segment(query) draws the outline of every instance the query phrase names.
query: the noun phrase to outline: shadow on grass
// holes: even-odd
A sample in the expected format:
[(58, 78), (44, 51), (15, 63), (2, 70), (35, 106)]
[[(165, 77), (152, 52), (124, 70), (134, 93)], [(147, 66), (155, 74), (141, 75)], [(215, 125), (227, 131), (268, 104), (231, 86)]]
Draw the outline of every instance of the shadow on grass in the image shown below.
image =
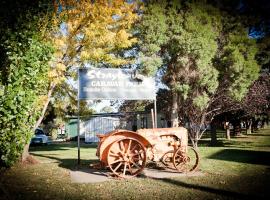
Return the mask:
[(260, 197), (258, 196), (250, 195), (239, 193), (237, 192), (220, 189), (217, 189), (205, 186), (198, 185), (187, 183), (177, 180), (167, 178), (163, 178), (161, 179), (156, 179), (158, 180), (175, 185), (182, 187), (189, 188), (187, 189), (199, 190), (204, 192), (208, 192), (214, 194), (224, 196), (231, 197), (239, 199), (257, 199)]
[(210, 159), (222, 160), (229, 161), (244, 163), (254, 164), (265, 165), (270, 165), (270, 152), (262, 151), (241, 150), (239, 150), (241, 149), (224, 149), (208, 157)]
[(264, 134), (252, 133), (253, 134), (248, 134), (248, 136), (261, 136), (270, 137), (270, 135), (268, 134)]
[[(75, 148), (77, 147), (77, 143), (75, 142), (65, 142), (61, 143), (51, 143), (45, 146), (41, 145), (31, 145), (30, 148), (30, 152), (41, 151), (48, 151), (65, 150), (69, 150), (71, 148)], [(85, 144), (87, 143), (81, 143), (80, 146), (80, 148), (86, 149), (91, 148), (95, 148), (97, 147), (97, 143)]]
[(240, 148), (248, 148), (253, 145), (254, 142), (250, 141), (241, 141), (225, 140), (216, 140), (218, 141), (214, 144), (212, 144), (210, 140), (201, 140), (200, 139), (199, 146), (204, 147), (236, 147), (236, 146)]
[(54, 164), (55, 163), (59, 163), (58, 164), (59, 167), (71, 170), (77, 170), (79, 168), (84, 168), (89, 167), (90, 164), (93, 164), (98, 162), (98, 159), (81, 159), (80, 161), (80, 165), (79, 167), (77, 158), (61, 158), (50, 155), (42, 155), (31, 152), (31, 156), (32, 155), (40, 157), (49, 158), (47, 159), (55, 160)]

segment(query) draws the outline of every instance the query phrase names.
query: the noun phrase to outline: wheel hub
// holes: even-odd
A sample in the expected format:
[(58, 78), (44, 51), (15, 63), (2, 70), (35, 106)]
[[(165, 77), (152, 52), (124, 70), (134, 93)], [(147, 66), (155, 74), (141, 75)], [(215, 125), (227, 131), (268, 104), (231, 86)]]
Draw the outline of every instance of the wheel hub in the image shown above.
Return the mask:
[(131, 160), (131, 156), (129, 154), (125, 153), (126, 154), (122, 154), (122, 158), (124, 162), (125, 161), (127, 163), (129, 163)]

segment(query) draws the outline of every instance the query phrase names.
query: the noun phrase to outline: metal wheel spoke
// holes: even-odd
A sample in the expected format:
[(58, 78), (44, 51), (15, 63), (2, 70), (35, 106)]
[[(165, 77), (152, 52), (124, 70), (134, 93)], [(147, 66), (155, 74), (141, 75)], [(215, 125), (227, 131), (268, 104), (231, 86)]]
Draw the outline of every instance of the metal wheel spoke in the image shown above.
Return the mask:
[(120, 177), (127, 178), (133, 176), (135, 176), (141, 172), (144, 168), (146, 161), (146, 152), (143, 145), (142, 146), (141, 142), (136, 139), (132, 138), (121, 138), (123, 139), (116, 140), (110, 147), (108, 151), (107, 159), (108, 165), (111, 170), (115, 175)]
[(130, 164), (131, 163), (128, 163), (128, 167), (131, 174), (132, 174), (132, 168)]
[(113, 171), (116, 172), (122, 164), (122, 163), (121, 161)]
[(170, 157), (168, 157), (163, 160), (165, 163), (169, 163), (173, 161), (172, 160)]
[(129, 140), (128, 148), (127, 149), (127, 153), (129, 151), (131, 146), (132, 140)]
[(124, 177), (126, 173), (127, 163), (124, 164), (124, 169), (123, 173)]
[(141, 157), (141, 154), (145, 151), (141, 150), (139, 152), (135, 153), (133, 153), (129, 154), (133, 157), (137, 156)]
[(135, 144), (131, 151), (132, 152), (135, 150), (138, 145), (139, 144)]
[(119, 155), (114, 152), (111, 150), (110, 149), (109, 155), (111, 156), (115, 156), (119, 157)]
[(119, 143), (120, 147), (120, 149), (123, 153), (125, 151), (123, 141), (122, 139)]
[(140, 166), (136, 163), (132, 161), (131, 161), (133, 165), (134, 165), (138, 168), (141, 168), (141, 166)]
[(122, 159), (117, 159), (119, 160), (116, 160), (110, 163), (111, 165), (122, 161)]
[(168, 151), (163, 155), (163, 157), (161, 158), (161, 162), (166, 166), (164, 167), (171, 168), (173, 167), (173, 155), (174, 151), (172, 150)]
[(181, 149), (177, 150), (174, 155), (174, 165), (177, 170), (183, 172), (191, 172), (195, 170), (198, 166), (199, 161), (199, 157), (197, 151), (191, 147), (189, 147), (188, 146), (187, 151), (181, 151)]

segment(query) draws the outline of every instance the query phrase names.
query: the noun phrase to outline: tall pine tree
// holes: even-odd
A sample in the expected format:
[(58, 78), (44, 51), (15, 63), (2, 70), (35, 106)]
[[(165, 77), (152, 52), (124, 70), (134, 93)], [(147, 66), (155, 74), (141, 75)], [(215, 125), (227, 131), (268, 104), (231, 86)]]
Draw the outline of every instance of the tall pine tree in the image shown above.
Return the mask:
[(178, 116), (180, 115), (189, 125), (189, 135), (194, 146), (197, 147), (197, 144), (203, 133), (202, 129), (207, 119), (211, 120), (215, 112), (219, 107), (211, 107), (216, 99), (220, 98), (225, 94), (239, 101), (243, 99), (253, 81), (257, 79), (259, 71), (259, 67), (255, 59), (257, 51), (256, 41), (248, 37), (247, 29), (234, 18), (227, 13), (221, 11), (213, 6), (195, 1), (174, 1), (170, 2), (161, 0), (148, 3), (144, 11), (141, 24), (139, 26), (139, 31), (141, 35), (141, 52), (140, 56), (141, 64), (141, 71), (147, 74), (154, 74), (159, 68), (164, 70), (163, 82), (167, 85), (172, 92), (171, 119), (173, 126), (178, 126), (179, 121)]

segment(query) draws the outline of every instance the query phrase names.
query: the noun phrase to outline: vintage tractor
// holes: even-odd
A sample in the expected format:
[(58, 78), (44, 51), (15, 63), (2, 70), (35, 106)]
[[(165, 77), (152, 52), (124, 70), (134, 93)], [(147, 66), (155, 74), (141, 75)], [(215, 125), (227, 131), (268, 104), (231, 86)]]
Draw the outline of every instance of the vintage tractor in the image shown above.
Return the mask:
[(136, 132), (125, 130), (116, 130), (106, 134), (98, 135), (100, 141), (97, 150), (97, 155), (99, 158), (102, 166), (109, 168), (115, 176), (126, 178), (138, 175), (144, 168), (147, 162), (152, 161), (162, 163), (165, 167), (174, 169), (180, 172), (189, 172), (193, 171), (197, 168), (199, 161), (199, 157), (197, 151), (191, 147), (188, 146), (188, 134), (186, 129), (182, 127), (175, 128), (164, 128), (144, 129), (140, 129)]

